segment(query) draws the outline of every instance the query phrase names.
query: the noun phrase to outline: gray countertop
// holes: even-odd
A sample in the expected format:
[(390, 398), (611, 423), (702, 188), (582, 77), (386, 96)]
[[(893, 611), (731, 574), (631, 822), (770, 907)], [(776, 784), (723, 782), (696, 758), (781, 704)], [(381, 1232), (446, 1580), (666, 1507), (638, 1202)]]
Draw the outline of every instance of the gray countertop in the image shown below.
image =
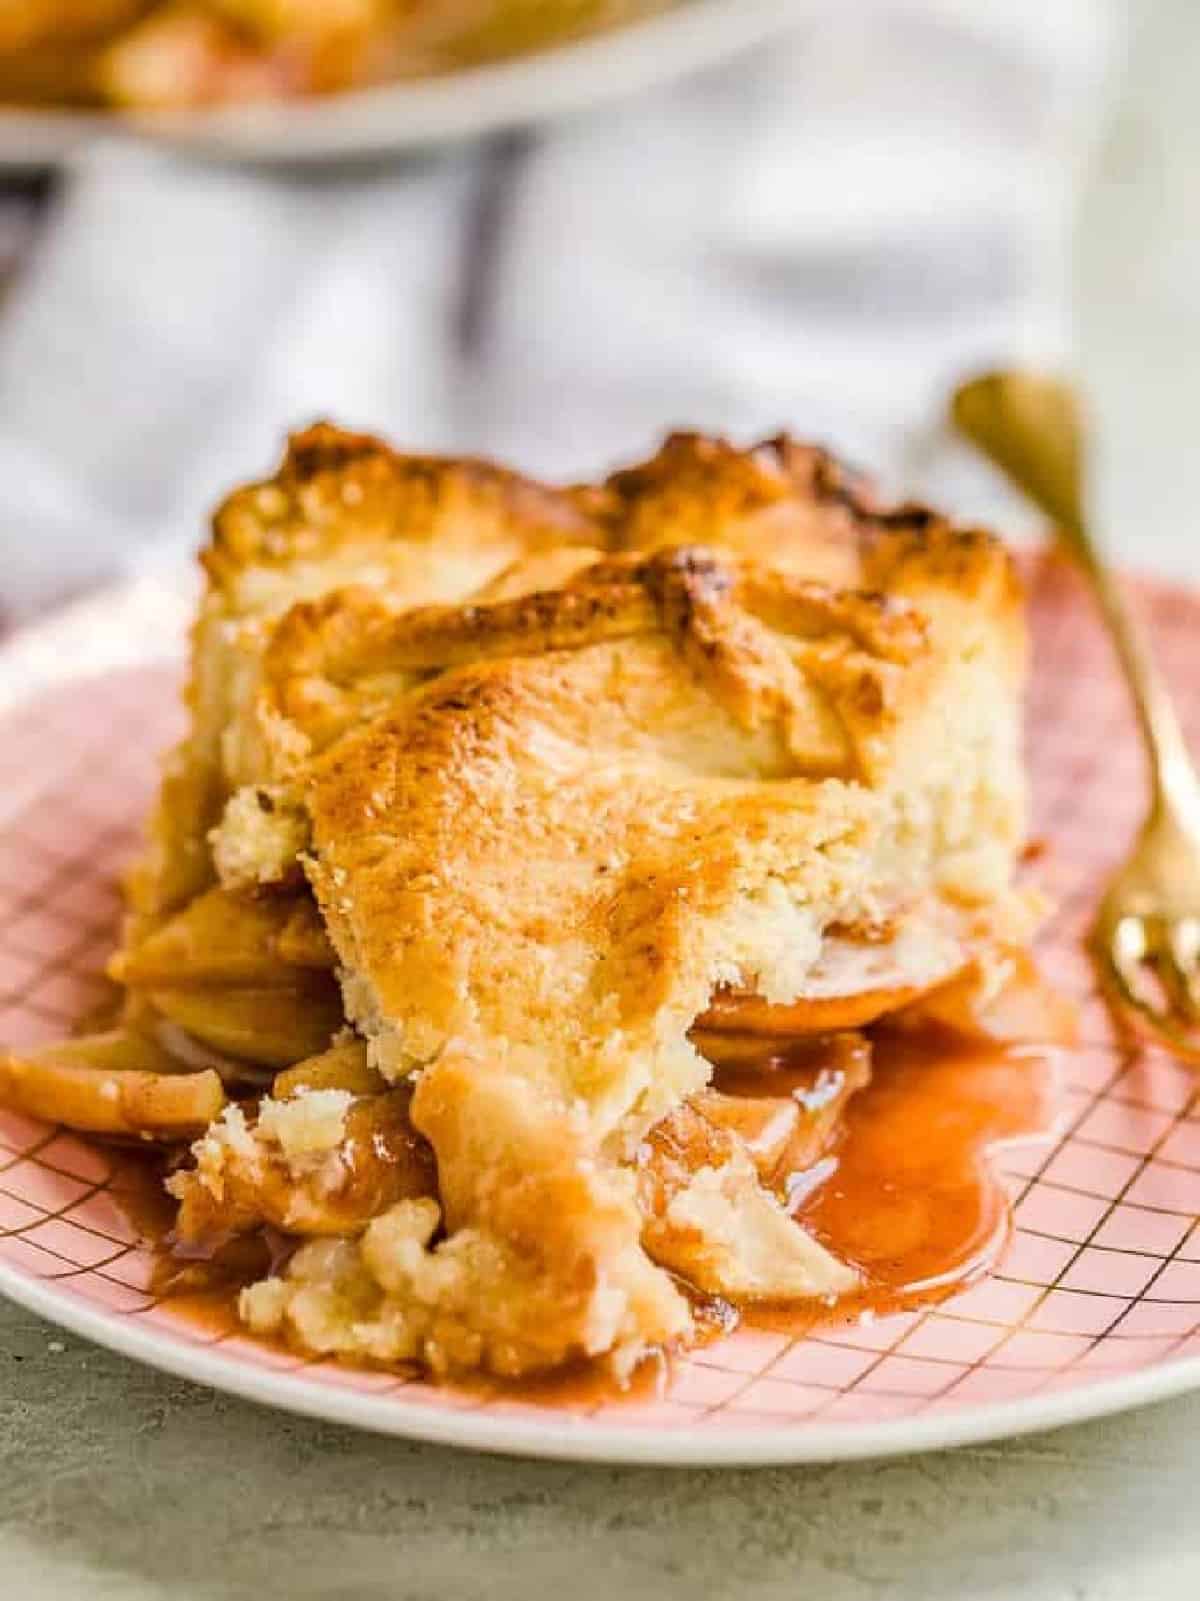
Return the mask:
[(573, 1601), (605, 1597), (818, 1597), (822, 1601), (979, 1601), (1022, 1596), (1034, 1601), (1171, 1601), (1200, 1595), (1196, 1486), (1200, 1473), (1200, 1395), (1044, 1436), (880, 1463), (738, 1471), (629, 1470), (489, 1458), (369, 1436), (257, 1408), (145, 1369), (62, 1333), (0, 1302), (0, 1593), (14, 1601), (158, 1601), (159, 1597), (307, 1601), (527, 1600), (567, 1583)]

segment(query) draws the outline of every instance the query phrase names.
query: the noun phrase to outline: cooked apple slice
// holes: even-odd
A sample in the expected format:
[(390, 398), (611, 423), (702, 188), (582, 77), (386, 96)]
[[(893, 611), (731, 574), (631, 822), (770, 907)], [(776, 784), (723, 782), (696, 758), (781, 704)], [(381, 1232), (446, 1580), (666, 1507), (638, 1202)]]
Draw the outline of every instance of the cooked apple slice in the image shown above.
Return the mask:
[(644, 1219), (642, 1238), (646, 1253), (705, 1292), (744, 1300), (822, 1297), (847, 1292), (859, 1282), (856, 1271), (835, 1257), (787, 1213), (778, 1200), (764, 1187), (744, 1143), (733, 1132), (710, 1121), (694, 1104), (685, 1104), (652, 1130), (639, 1153), (638, 1196)]
[(750, 1154), (764, 1182), (779, 1196), (789, 1196), (796, 1176), (809, 1170), (825, 1154), (837, 1135), (850, 1098), (870, 1082), (872, 1046), (861, 1034), (845, 1033), (822, 1039), (808, 1039), (774, 1051), (760, 1038), (758, 1059), (719, 1063), (710, 1088), (693, 1097), (691, 1104), (707, 1121), (738, 1137)]
[(777, 1096), (766, 1094), (759, 1096), (728, 1095), (714, 1089), (706, 1089), (692, 1097), (690, 1104), (708, 1123), (733, 1135), (740, 1141), (764, 1182), (769, 1182), (776, 1168), (795, 1141), (804, 1114), (800, 1102), (789, 1095)]
[(144, 989), (166, 984), (173, 990), (196, 987), (243, 986), (253, 988), (287, 988), (297, 985), (299, 971), (332, 968), (335, 959), (315, 904), (309, 895), (255, 898), (215, 888), (200, 896), (131, 951), (117, 956), (110, 966), (111, 977), (128, 986)]
[(311, 894), (307, 891), (286, 903), (290, 906), (289, 914), (278, 936), (276, 951), (281, 961), (292, 966), (313, 970), (332, 970), (336, 962), (336, 956), (317, 905)]
[(194, 1147), (196, 1168), (173, 1175), (167, 1188), (182, 1203), (177, 1224), (177, 1237), (188, 1246), (203, 1246), (266, 1223), (290, 1233), (313, 1237), (354, 1233), (401, 1199), (436, 1195), (436, 1173), (431, 1147), (413, 1128), (410, 1117), (411, 1088), (406, 1085), (377, 1094), (357, 1097), (343, 1089), (301, 1087), (290, 1099), (264, 1099), (253, 1121), (235, 1104)]
[(222, 1053), (268, 1067), (285, 1068), (324, 1052), (344, 1021), (340, 995), (332, 979), (312, 974), (309, 983), (291, 988), (239, 988), (219, 989), (154, 988), (148, 994), (157, 1010), (196, 1039)]
[(87, 1132), (177, 1140), (192, 1138), (219, 1116), (226, 1102), (220, 1078), (211, 1070), (196, 1073), (180, 1072), (178, 1063), (153, 1041), (134, 1032), (119, 1030), (58, 1043), (23, 1055), (0, 1055), (0, 1102), (25, 1114)]
[(725, 989), (717, 992), (696, 1025), (701, 1032), (794, 1037), (860, 1028), (907, 1005), (961, 971), (969, 958), (960, 940), (931, 917), (912, 916), (897, 924), (885, 940), (856, 937), (830, 932), (800, 994), (792, 1003), (774, 1005), (754, 994)]
[(301, 1062), (277, 1075), (272, 1086), (272, 1096), (277, 1100), (288, 1099), (303, 1091), (333, 1089), (345, 1091), (356, 1096), (378, 1094), (387, 1088), (386, 1083), (374, 1069), (368, 1066), (365, 1043), (359, 1039), (332, 1046), (328, 1051)]
[[(789, 1004), (770, 1004), (755, 996), (723, 991), (714, 996), (708, 1011), (698, 1020), (698, 1032), (704, 1039), (729, 1033), (735, 1036), (758, 1038), (760, 1051), (763, 1037), (787, 1038), (830, 1033), (861, 1028), (915, 1001), (924, 992), (917, 986), (862, 991), (839, 997), (804, 998)], [(719, 1043), (714, 1046), (722, 1059), (729, 1059), (730, 1050)], [(711, 1054), (704, 1046), (700, 1046), (705, 1055)]]

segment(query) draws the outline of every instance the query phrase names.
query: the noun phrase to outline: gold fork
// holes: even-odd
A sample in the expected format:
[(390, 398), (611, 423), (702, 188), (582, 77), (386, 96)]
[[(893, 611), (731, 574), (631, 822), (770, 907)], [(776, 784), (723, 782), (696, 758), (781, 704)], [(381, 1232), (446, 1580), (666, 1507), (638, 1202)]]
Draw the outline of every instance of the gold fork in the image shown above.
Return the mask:
[(1052, 520), (1062, 547), (1087, 577), (1124, 672), (1146, 749), (1151, 783), (1151, 805), (1132, 854), (1107, 887), (1089, 940), (1107, 995), (1160, 1042), (1191, 1057), (1200, 1057), (1200, 785), (1169, 693), (1120, 590), (1087, 527), (1082, 494), (1083, 431), (1074, 394), (1064, 382), (1031, 373), (1002, 370), (963, 384), (952, 397), (953, 424)]

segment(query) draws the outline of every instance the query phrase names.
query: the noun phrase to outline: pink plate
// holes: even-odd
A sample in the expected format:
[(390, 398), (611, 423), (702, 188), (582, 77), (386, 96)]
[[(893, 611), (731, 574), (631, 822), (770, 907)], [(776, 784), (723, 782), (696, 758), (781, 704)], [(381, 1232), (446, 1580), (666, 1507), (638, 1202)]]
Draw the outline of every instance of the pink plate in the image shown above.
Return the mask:
[[(1040, 873), (1058, 908), (1041, 946), (1042, 969), (1082, 1006), (1084, 1045), (1066, 1056), (1062, 1137), (1006, 1148), (1000, 1160), (1015, 1200), (1016, 1232), (998, 1273), (938, 1307), (799, 1339), (744, 1331), (676, 1363), (661, 1395), (571, 1402), (516, 1400), (495, 1389), (458, 1390), (291, 1357), (232, 1330), (199, 1328), (148, 1291), (149, 1261), (107, 1191), (111, 1168), (105, 1152), (53, 1128), (0, 1111), (0, 1291), (49, 1319), (151, 1364), (261, 1402), (399, 1435), (550, 1457), (669, 1463), (783, 1462), (885, 1454), (1007, 1435), (1101, 1414), (1200, 1385), (1200, 1107), (1192, 1073), (1160, 1052), (1134, 1053), (1116, 1042), (1078, 942), (1100, 884), (1127, 844), (1143, 804), (1142, 764), (1121, 687), (1083, 598), (1069, 575), (1047, 564), (1031, 580), (1036, 662), (1029, 717), (1039, 833), (1050, 845)], [(101, 971), (118, 914), (117, 873), (133, 850), (161, 750), (179, 725), (176, 691), (190, 584), (175, 576), (144, 578), (58, 616), (0, 651), (0, 1041), (18, 1047), (56, 1036), (103, 995)], [(1200, 736), (1200, 700), (1195, 691), (1200, 602), (1177, 590), (1144, 591), (1157, 649)]]

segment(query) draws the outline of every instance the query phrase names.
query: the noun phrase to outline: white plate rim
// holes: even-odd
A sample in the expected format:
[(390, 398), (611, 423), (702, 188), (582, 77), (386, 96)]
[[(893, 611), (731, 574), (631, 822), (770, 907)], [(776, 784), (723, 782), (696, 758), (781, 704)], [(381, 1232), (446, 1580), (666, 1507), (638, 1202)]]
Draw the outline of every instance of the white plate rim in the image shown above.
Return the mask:
[[(382, 1407), (376, 1396), (243, 1362), (99, 1308), (0, 1260), (0, 1295), (66, 1330), (148, 1366), (260, 1405), (390, 1436), (489, 1453), (602, 1464), (694, 1467), (782, 1465), (885, 1458), (1008, 1438), (1093, 1420), (1200, 1388), (1200, 1355), (1171, 1359), (1138, 1370), (1017, 1399), (873, 1423), (820, 1424), (805, 1422), (751, 1429), (686, 1425), (655, 1432), (647, 1426), (592, 1425), (565, 1412), (547, 1412), (545, 1420), (408, 1405), (391, 1397)], [(148, 595), (162, 601), (168, 628), (196, 584), (191, 570), (175, 556), (144, 561), (135, 572), (17, 631), (0, 645), (0, 714), (42, 689), (112, 667), (178, 659), (178, 654), (138, 641), (118, 660), (88, 663), (84, 669), (59, 647), (94, 617)]]
[(1155, 1364), (1137, 1372), (1015, 1401), (1001, 1401), (915, 1419), (891, 1419), (869, 1424), (810, 1424), (744, 1429), (686, 1426), (655, 1432), (648, 1427), (596, 1426), (565, 1413), (548, 1414), (546, 1421), (407, 1405), (392, 1398), (382, 1407), (376, 1397), (238, 1361), (138, 1324), (129, 1316), (114, 1316), (54, 1291), (51, 1281), (38, 1280), (0, 1262), (0, 1294), (62, 1328), (148, 1366), (256, 1404), (393, 1437), (496, 1454), (613, 1465), (681, 1467), (778, 1466), (894, 1457), (1015, 1437), (1092, 1420), (1200, 1388), (1200, 1356)]

